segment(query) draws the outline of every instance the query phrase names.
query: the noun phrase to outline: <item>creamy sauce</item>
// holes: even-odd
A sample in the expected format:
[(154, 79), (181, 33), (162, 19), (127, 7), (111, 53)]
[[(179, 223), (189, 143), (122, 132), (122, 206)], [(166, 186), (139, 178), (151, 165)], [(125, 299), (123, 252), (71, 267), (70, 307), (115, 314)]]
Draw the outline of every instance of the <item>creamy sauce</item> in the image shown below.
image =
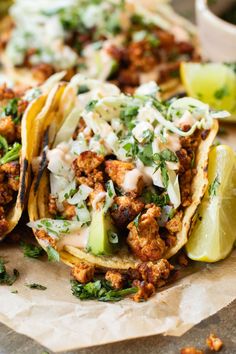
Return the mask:
[(167, 138), (167, 142), (166, 145), (170, 150), (175, 152), (181, 149), (181, 146), (179, 136), (175, 134), (171, 135), (173, 134), (168, 134)]
[(182, 128), (187, 125), (191, 127), (192, 127), (195, 122), (195, 121), (192, 115), (189, 111), (185, 111), (181, 118), (178, 120), (177, 125), (178, 126), (181, 128)]
[(125, 175), (122, 187), (125, 192), (127, 192), (135, 190), (137, 187), (138, 182), (141, 177), (142, 179), (142, 173), (136, 168), (132, 170), (127, 172)]
[(83, 249), (87, 246), (89, 235), (89, 227), (85, 227), (87, 228), (83, 228), (77, 232), (72, 234), (66, 235), (57, 243), (57, 246), (58, 250), (62, 250), (64, 247), (65, 246), (72, 246), (77, 247)]
[(107, 192), (102, 192), (104, 191), (100, 192), (97, 194), (92, 202), (92, 208), (95, 209), (96, 209), (98, 203), (105, 198), (107, 194), (105, 193)]
[(139, 160), (137, 160), (137, 164), (136, 162), (137, 168), (141, 174), (145, 185), (149, 186), (152, 185), (152, 180), (153, 168), (151, 167), (145, 167), (143, 163)]

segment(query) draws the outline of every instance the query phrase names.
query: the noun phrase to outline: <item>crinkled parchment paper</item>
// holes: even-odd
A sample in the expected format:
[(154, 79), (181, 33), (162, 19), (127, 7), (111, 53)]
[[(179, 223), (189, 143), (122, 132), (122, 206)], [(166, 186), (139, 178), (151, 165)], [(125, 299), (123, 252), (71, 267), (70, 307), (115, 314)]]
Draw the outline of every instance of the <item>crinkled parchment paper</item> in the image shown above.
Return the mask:
[[(191, 273), (170, 286), (145, 303), (136, 303), (128, 299), (114, 304), (91, 301), (81, 301), (75, 298), (71, 293), (69, 281), (69, 268), (62, 264), (53, 264), (46, 261), (35, 260), (24, 258), (21, 250), (17, 246), (1, 244), (0, 256), (9, 260), (8, 269), (17, 268), (20, 273), (20, 278), (11, 286), (0, 286), (0, 321), (20, 333), (27, 335), (53, 351), (61, 351), (114, 342), (131, 338), (152, 335), (161, 333), (179, 336), (208, 316), (213, 314), (231, 302), (236, 298), (236, 251), (226, 260), (213, 265), (205, 265), (199, 264), (193, 269), (189, 269)], [(24, 285), (28, 283), (37, 283), (47, 286), (47, 290), (43, 291), (29, 289)], [(18, 290), (18, 294), (12, 294), (13, 290)]]

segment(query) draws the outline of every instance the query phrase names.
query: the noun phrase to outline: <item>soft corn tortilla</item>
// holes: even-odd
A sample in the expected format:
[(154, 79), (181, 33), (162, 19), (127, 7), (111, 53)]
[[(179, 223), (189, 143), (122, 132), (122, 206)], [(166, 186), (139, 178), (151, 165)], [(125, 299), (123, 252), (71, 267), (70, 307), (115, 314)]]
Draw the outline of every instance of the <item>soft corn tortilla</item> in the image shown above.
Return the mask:
[[(176, 235), (177, 239), (175, 246), (169, 249), (163, 257), (168, 259), (173, 256), (186, 244), (192, 224), (193, 224), (196, 211), (206, 190), (208, 183), (207, 172), (209, 151), (217, 133), (218, 129), (218, 122), (215, 121), (206, 139), (201, 141), (197, 150), (195, 159), (197, 172), (192, 181), (192, 201), (191, 205), (185, 208), (183, 219), (182, 230)], [(107, 269), (113, 269), (126, 270), (130, 268), (135, 268), (140, 261), (129, 252), (128, 248), (123, 248), (118, 254), (111, 256), (95, 256), (87, 252), (72, 246), (67, 246), (65, 245), (62, 251), (60, 251), (61, 260), (68, 265), (73, 267), (76, 264), (83, 261), (93, 264), (97, 268), (102, 270)], [(48, 209), (48, 198), (50, 193), (49, 172), (46, 168), (46, 155), (42, 155), (41, 170), (35, 178), (30, 193), (28, 210), (31, 222), (43, 218), (51, 218)], [(50, 141), (48, 141), (49, 132), (47, 129), (44, 136), (44, 141), (43, 152)], [(45, 248), (45, 244), (42, 240), (37, 239), (43, 248)], [(59, 120), (61, 125), (62, 119), (60, 116)], [(67, 93), (65, 89), (64, 94)]]
[(19, 189), (15, 203), (9, 211), (6, 218), (9, 224), (8, 230), (0, 237), (0, 242), (8, 234), (12, 231), (19, 221), (25, 206), (28, 195), (28, 188), (30, 184), (30, 165), (32, 160), (31, 147), (29, 136), (32, 131), (32, 125), (34, 120), (37, 115), (41, 110), (44, 104), (44, 97), (40, 97), (31, 103), (27, 108), (22, 118), (21, 125), (22, 134), (21, 139), (21, 145), (22, 145), (20, 157), (20, 176)]

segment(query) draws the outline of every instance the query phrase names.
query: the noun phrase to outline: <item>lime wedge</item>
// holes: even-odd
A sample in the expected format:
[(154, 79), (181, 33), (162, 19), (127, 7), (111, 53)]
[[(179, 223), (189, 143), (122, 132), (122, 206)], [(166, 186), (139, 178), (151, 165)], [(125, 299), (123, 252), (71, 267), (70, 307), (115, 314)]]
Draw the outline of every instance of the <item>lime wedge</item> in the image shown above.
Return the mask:
[(210, 105), (213, 109), (220, 110), (228, 110), (232, 115), (236, 114), (236, 79), (235, 66), (221, 63), (208, 63), (204, 64), (194, 63), (182, 63), (180, 69), (181, 79), (188, 95), (198, 99)]
[(186, 249), (188, 257), (194, 260), (208, 262), (215, 262), (225, 258), (232, 250), (236, 237), (236, 161), (235, 152), (228, 146), (224, 145), (220, 145), (211, 149), (209, 156), (208, 178), (209, 182), (208, 188), (198, 209), (196, 216), (196, 222), (192, 230)]

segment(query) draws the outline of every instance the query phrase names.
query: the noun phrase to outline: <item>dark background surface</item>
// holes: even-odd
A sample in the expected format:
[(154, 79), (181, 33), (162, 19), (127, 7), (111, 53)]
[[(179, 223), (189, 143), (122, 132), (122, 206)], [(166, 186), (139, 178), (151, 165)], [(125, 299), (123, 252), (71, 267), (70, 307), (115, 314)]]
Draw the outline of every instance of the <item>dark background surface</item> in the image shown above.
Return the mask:
[[(176, 354), (180, 353), (180, 349), (189, 346), (193, 346), (204, 350), (205, 354), (213, 353), (206, 348), (205, 342), (207, 336), (212, 332), (218, 335), (224, 341), (224, 346), (220, 353), (225, 354), (232, 354), (236, 353), (236, 300), (234, 302), (213, 316), (203, 321), (198, 325), (193, 328), (181, 337), (157, 336), (142, 338), (96, 347), (65, 353), (64, 354), (137, 354)], [(0, 324), (0, 354), (41, 354), (45, 351), (52, 353), (32, 340), (26, 337), (16, 333), (5, 326)], [(193, 6), (194, 0), (174, 0), (173, 3), (178, 12), (191, 19), (194, 18)], [(219, 289), (221, 292), (225, 289)]]

